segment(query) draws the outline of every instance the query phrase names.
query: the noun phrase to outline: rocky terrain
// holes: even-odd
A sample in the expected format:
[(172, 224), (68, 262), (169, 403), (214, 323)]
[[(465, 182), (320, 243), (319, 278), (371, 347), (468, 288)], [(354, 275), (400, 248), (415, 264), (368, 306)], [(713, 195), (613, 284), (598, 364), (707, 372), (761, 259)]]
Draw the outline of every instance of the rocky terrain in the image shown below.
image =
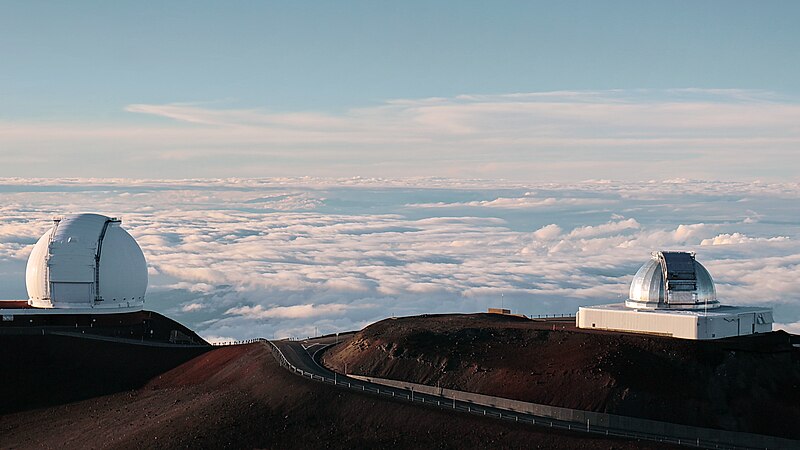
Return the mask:
[(0, 416), (0, 442), (3, 448), (266, 448), (276, 449), (353, 448), (505, 448), (608, 449), (673, 448), (655, 443), (629, 441), (557, 431), (440, 410), (346, 390), (306, 380), (278, 366), (266, 343), (222, 347), (206, 353), (153, 379), (142, 388), (58, 406)]
[(371, 325), (326, 353), (322, 362), (332, 369), (358, 374), (408, 381), (556, 406), (633, 416), (687, 424), (795, 438), (800, 437), (800, 367), (800, 349), (792, 347), (789, 334), (782, 332), (712, 341), (691, 341), (662, 337), (576, 329), (572, 321), (538, 321), (493, 314), (423, 316), (389, 319)]

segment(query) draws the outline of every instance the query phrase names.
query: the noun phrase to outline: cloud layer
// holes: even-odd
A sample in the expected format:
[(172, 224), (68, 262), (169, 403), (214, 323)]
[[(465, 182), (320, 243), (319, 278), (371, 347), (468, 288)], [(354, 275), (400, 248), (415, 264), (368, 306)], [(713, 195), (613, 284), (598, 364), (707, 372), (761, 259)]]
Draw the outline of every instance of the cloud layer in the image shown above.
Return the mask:
[(0, 183), (0, 278), (3, 298), (25, 298), (24, 265), (33, 243), (47, 229), (50, 216), (67, 212), (95, 211), (123, 217), (123, 224), (140, 242), (150, 266), (149, 308), (159, 310), (198, 330), (203, 335), (215, 339), (307, 335), (354, 329), (388, 316), (438, 312), (481, 311), (502, 304), (524, 314), (573, 313), (579, 305), (623, 300), (634, 273), (655, 249), (693, 249), (715, 278), (723, 303), (771, 305), (776, 309), (776, 320), (793, 328), (800, 319), (800, 276), (800, 235), (796, 213), (800, 208), (800, 184), (698, 182), (680, 179), (637, 183), (598, 181), (567, 184), (522, 184), (440, 179), (355, 179), (337, 180), (304, 178), (160, 181), (7, 179)]

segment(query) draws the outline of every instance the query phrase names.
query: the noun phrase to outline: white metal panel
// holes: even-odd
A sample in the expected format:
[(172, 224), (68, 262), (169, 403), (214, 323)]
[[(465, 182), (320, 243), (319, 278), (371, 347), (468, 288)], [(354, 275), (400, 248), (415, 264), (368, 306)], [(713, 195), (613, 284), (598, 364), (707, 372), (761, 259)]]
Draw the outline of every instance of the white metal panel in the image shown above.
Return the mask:
[[(84, 248), (76, 248), (72, 243), (62, 244), (52, 243), (50, 257), (48, 263), (50, 282), (77, 282), (94, 283), (94, 254), (88, 254)], [(52, 299), (56, 299), (55, 295), (51, 295)]]
[(705, 339), (714, 339), (726, 337), (739, 336), (739, 318), (737, 313), (725, 316), (716, 315), (712, 316), (705, 316), (700, 319), (706, 323), (705, 334), (700, 338)]
[(90, 298), (91, 300), (94, 294), (93, 289), (93, 283), (81, 283), (59, 282), (52, 282), (52, 297), (60, 303), (80, 303), (84, 306)]
[(755, 326), (756, 332), (762, 333), (772, 331), (773, 317), (772, 310), (767, 310), (769, 311), (757, 312), (755, 315)]
[(755, 327), (755, 332), (758, 333), (765, 333), (773, 331), (772, 325), (771, 321), (770, 323), (760, 324), (756, 324)]
[(599, 309), (581, 307), (579, 316), (579, 328), (588, 328), (634, 332), (655, 334), (693, 339), (697, 337), (697, 327), (696, 317), (692, 315), (675, 315), (657, 314), (621, 309)]
[(755, 329), (755, 313), (744, 313), (739, 315), (739, 330), (738, 334), (741, 335), (753, 334), (756, 330)]
[(635, 274), (630, 286), (629, 293), (629, 299), (641, 303), (657, 305), (664, 302), (665, 297), (664, 290), (664, 284), (661, 265), (657, 259), (650, 259)]
[[(94, 303), (95, 257), (100, 236), (105, 224), (110, 218), (96, 214), (80, 214), (67, 216), (57, 219), (49, 246), (49, 255), (47, 264), (50, 287), (50, 299), (53, 307), (75, 307), (77, 303), (84, 303), (79, 306), (90, 306)], [(88, 285), (86, 289), (75, 286), (70, 288), (71, 283), (78, 283)], [(77, 296), (82, 292), (84, 297), (81, 301)], [(65, 284), (59, 289), (55, 289), (61, 282)]]
[(143, 303), (148, 282), (147, 265), (142, 251), (132, 236), (120, 227), (118, 223), (113, 223), (108, 227), (103, 243), (100, 264), (99, 279), (100, 283), (99, 293), (103, 300), (102, 304), (97, 306), (111, 306), (111, 303)]
[(48, 298), (46, 268), (48, 252), (48, 245), (53, 229), (51, 228), (37, 241), (29, 257), (26, 269), (26, 286), (29, 298), (37, 307), (49, 307), (50, 305)]

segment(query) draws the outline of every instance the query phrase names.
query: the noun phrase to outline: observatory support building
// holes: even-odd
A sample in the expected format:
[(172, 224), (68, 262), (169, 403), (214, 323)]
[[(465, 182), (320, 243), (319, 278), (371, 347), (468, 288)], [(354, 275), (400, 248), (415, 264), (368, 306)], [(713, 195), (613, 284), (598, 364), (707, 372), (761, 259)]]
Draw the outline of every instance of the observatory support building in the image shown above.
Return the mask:
[(625, 303), (580, 307), (576, 319), (578, 328), (609, 330), (652, 334), (699, 340), (724, 338), (772, 331), (772, 309), (763, 307), (722, 306), (717, 300), (715, 287), (710, 274), (695, 258), (694, 253), (661, 251), (652, 253), (652, 258), (639, 269), (631, 284), (629, 298)]

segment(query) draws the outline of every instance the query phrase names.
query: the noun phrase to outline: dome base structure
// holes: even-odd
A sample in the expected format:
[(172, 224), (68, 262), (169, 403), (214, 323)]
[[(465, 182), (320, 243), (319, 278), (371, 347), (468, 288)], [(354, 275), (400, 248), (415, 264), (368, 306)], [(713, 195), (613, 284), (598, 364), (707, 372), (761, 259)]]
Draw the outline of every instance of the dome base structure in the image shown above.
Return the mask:
[(631, 309), (623, 303), (580, 307), (576, 317), (576, 323), (579, 328), (650, 334), (694, 340), (705, 340), (772, 332), (773, 317), (771, 308), (722, 306), (708, 311), (657, 309)]

